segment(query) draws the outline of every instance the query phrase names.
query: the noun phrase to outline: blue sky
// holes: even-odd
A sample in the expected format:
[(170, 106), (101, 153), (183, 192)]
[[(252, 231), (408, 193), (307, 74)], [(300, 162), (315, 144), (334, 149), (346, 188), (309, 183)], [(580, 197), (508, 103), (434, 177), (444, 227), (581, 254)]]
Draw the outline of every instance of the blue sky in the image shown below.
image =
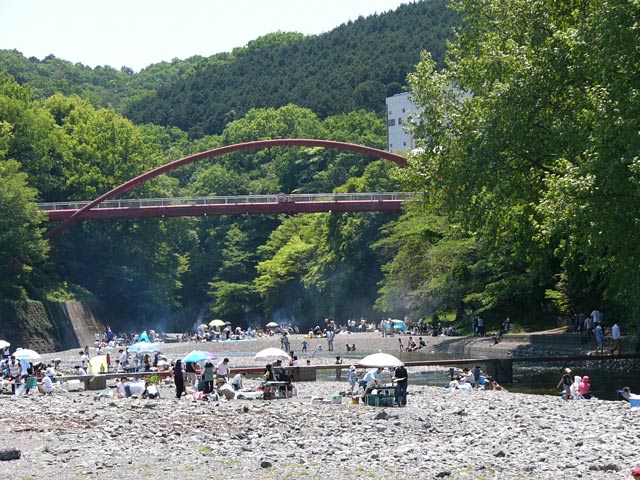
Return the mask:
[(218, 0), (0, 0), (0, 49), (16, 49), (28, 57), (43, 58), (50, 54), (62, 59), (91, 66), (108, 65), (118, 69), (127, 66), (137, 71), (153, 63), (198, 55), (207, 56), (241, 47), (259, 36), (278, 31), (293, 31), (305, 34), (321, 34), (358, 17), (393, 10), (411, 0), (237, 0), (225, 2)]

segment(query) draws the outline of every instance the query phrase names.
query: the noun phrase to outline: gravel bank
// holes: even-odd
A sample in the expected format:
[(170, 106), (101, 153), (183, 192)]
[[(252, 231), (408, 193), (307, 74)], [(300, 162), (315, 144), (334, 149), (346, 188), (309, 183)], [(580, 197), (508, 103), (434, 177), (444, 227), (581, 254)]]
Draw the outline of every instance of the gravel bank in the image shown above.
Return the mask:
[[(249, 400), (210, 402), (174, 398), (171, 386), (162, 387), (160, 400), (96, 398), (96, 392), (74, 392), (25, 397), (0, 396), (0, 449), (20, 449), (20, 459), (0, 462), (0, 470), (6, 478), (70, 480), (96, 478), (127, 480), (145, 478), (174, 479), (299, 478), (338, 479), (345, 478), (556, 479), (562, 477), (593, 479), (628, 479), (631, 466), (640, 460), (640, 439), (637, 434), (640, 412), (631, 410), (627, 403), (606, 401), (563, 401), (557, 397), (528, 395), (497, 391), (448, 392), (436, 387), (410, 386), (407, 408), (382, 408), (350, 403), (331, 404), (330, 395), (346, 388), (346, 382), (298, 383), (299, 397), (273, 401)], [(181, 355), (192, 349), (213, 345), (217, 354), (227, 354), (239, 365), (254, 365), (249, 353), (279, 343), (277, 337), (233, 344), (175, 344), (164, 349), (169, 356)], [(381, 349), (380, 337), (353, 337), (363, 355)], [(315, 354), (314, 363), (331, 362), (340, 351)], [(72, 361), (78, 353), (74, 350), (53, 355)], [(397, 345), (397, 338), (383, 340)]]

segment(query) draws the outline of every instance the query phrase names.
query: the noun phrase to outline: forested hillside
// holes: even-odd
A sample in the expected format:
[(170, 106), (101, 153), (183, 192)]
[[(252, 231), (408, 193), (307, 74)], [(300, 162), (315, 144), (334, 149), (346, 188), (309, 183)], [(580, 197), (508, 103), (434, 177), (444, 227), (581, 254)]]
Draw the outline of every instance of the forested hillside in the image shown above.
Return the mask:
[(188, 132), (192, 138), (221, 133), (226, 123), (242, 117), (250, 108), (277, 107), (291, 103), (311, 109), (322, 118), (361, 109), (383, 113), (385, 97), (406, 89), (406, 77), (418, 61), (421, 50), (428, 50), (439, 62), (444, 58), (445, 44), (457, 22), (457, 15), (446, 7), (446, 0), (430, 0), (405, 5), (392, 12), (360, 18), (324, 34), (315, 36), (278, 32), (251, 41), (247, 46), (206, 58), (195, 56), (188, 59), (152, 64), (137, 74), (125, 66), (118, 69), (107, 66), (92, 68), (50, 56), (41, 61), (34, 58), (27, 59), (15, 50), (0, 50), (0, 70), (12, 76), (21, 84), (29, 84), (37, 96), (45, 98), (55, 93), (77, 94), (99, 107), (113, 106), (135, 122), (178, 127)]
[[(629, 329), (640, 317), (640, 295), (635, 277), (640, 266), (638, 192), (640, 183), (637, 73), (640, 69), (635, 31), (640, 7), (611, 0), (594, 3), (518, 0), (454, 1), (457, 12), (446, 11), (442, 0), (412, 3), (392, 12), (356, 21), (314, 38), (279, 31), (226, 54), (155, 65), (139, 73), (108, 68), (90, 69), (53, 58), (38, 61), (3, 51), (0, 89), (0, 297), (4, 300), (93, 298), (108, 306), (114, 326), (177, 329), (214, 316), (255, 327), (270, 318), (310, 326), (331, 315), (340, 322), (353, 317), (407, 316), (411, 319), (452, 312), (464, 323), (472, 312), (482, 313), (491, 329), (509, 315), (518, 326), (550, 325), (575, 313), (600, 309)], [(130, 192), (130, 196), (159, 197), (338, 191), (422, 191), (424, 201), (407, 205), (404, 214), (331, 214), (159, 219), (81, 223), (48, 244), (41, 239), (48, 225), (38, 213), (35, 201), (89, 200), (150, 169), (195, 152), (265, 138), (323, 138), (385, 148), (384, 97), (403, 88), (408, 72), (408, 83), (425, 116), (414, 126), (422, 147), (407, 153), (408, 169), (348, 152), (309, 148), (274, 148), (226, 155), (178, 169)], [(443, 60), (444, 40), (455, 17), (466, 20)]]

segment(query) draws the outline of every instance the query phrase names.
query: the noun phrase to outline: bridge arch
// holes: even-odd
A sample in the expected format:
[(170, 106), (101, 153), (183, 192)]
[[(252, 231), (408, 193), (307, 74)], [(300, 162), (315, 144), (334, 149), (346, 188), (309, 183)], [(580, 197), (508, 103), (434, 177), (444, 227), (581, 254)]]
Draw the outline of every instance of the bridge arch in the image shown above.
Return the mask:
[(125, 182), (100, 196), (63, 221), (55, 227), (44, 234), (44, 239), (51, 239), (82, 220), (87, 212), (102, 202), (116, 198), (138, 187), (153, 178), (186, 165), (202, 160), (234, 152), (273, 147), (297, 147), (301, 146), (320, 147), (356, 152), (394, 162), (402, 166), (406, 166), (407, 162), (405, 158), (397, 154), (375, 148), (344, 142), (316, 139), (269, 139), (224, 146), (184, 157), (148, 171)]

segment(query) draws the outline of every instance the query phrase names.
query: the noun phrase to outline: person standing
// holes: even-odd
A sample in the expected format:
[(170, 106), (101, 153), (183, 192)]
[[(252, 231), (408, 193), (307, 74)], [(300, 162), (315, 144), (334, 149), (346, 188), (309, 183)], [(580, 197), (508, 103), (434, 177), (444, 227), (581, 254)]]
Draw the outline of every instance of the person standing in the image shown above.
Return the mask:
[(559, 382), (557, 386), (558, 389), (563, 389), (565, 393), (564, 400), (567, 401), (571, 399), (571, 386), (574, 380), (571, 375), (571, 371), (569, 368), (565, 368), (564, 373)]
[(594, 332), (597, 346), (596, 351), (597, 352), (603, 352), (604, 338), (604, 331), (601, 323), (597, 323)]
[(197, 389), (198, 385), (198, 372), (196, 368), (197, 367), (195, 362), (185, 362), (185, 368), (184, 368), (186, 375), (186, 380), (193, 388)]
[(357, 374), (356, 367), (352, 364), (349, 368), (349, 372), (347, 378), (350, 388), (349, 395), (353, 395), (354, 391), (357, 381)]
[(9, 378), (11, 382), (12, 393), (15, 394), (16, 389), (16, 385), (21, 385), (21, 378), (22, 366), (20, 362), (16, 360), (16, 358), (14, 355), (10, 355), (10, 360), (7, 366), (8, 374)]
[(396, 403), (400, 406), (406, 406), (407, 402), (408, 373), (404, 364), (403, 364), (396, 368), (393, 375), (393, 379), (396, 384)]
[(179, 400), (185, 391), (184, 380), (184, 372), (182, 364), (182, 361), (178, 358), (173, 369), (174, 381), (176, 389), (176, 396)]
[(622, 353), (622, 346), (621, 331), (619, 326), (616, 321), (613, 325), (611, 331), (612, 336), (613, 344), (612, 348), (610, 352), (612, 354), (617, 351), (618, 355)]
[(328, 351), (332, 351), (334, 350), (333, 343), (335, 335), (335, 332), (332, 330), (328, 330), (327, 333)]
[(211, 361), (207, 361), (204, 366), (203, 376), (204, 386), (204, 392), (209, 393), (213, 392), (214, 388), (214, 379), (215, 367)]
[[(591, 338), (593, 331), (593, 327), (594, 325), (593, 320), (591, 316), (587, 316), (584, 320), (583, 322), (583, 326), (585, 333), (586, 331), (587, 340), (591, 340)], [(583, 316), (585, 315), (583, 314), (579, 314)]]

